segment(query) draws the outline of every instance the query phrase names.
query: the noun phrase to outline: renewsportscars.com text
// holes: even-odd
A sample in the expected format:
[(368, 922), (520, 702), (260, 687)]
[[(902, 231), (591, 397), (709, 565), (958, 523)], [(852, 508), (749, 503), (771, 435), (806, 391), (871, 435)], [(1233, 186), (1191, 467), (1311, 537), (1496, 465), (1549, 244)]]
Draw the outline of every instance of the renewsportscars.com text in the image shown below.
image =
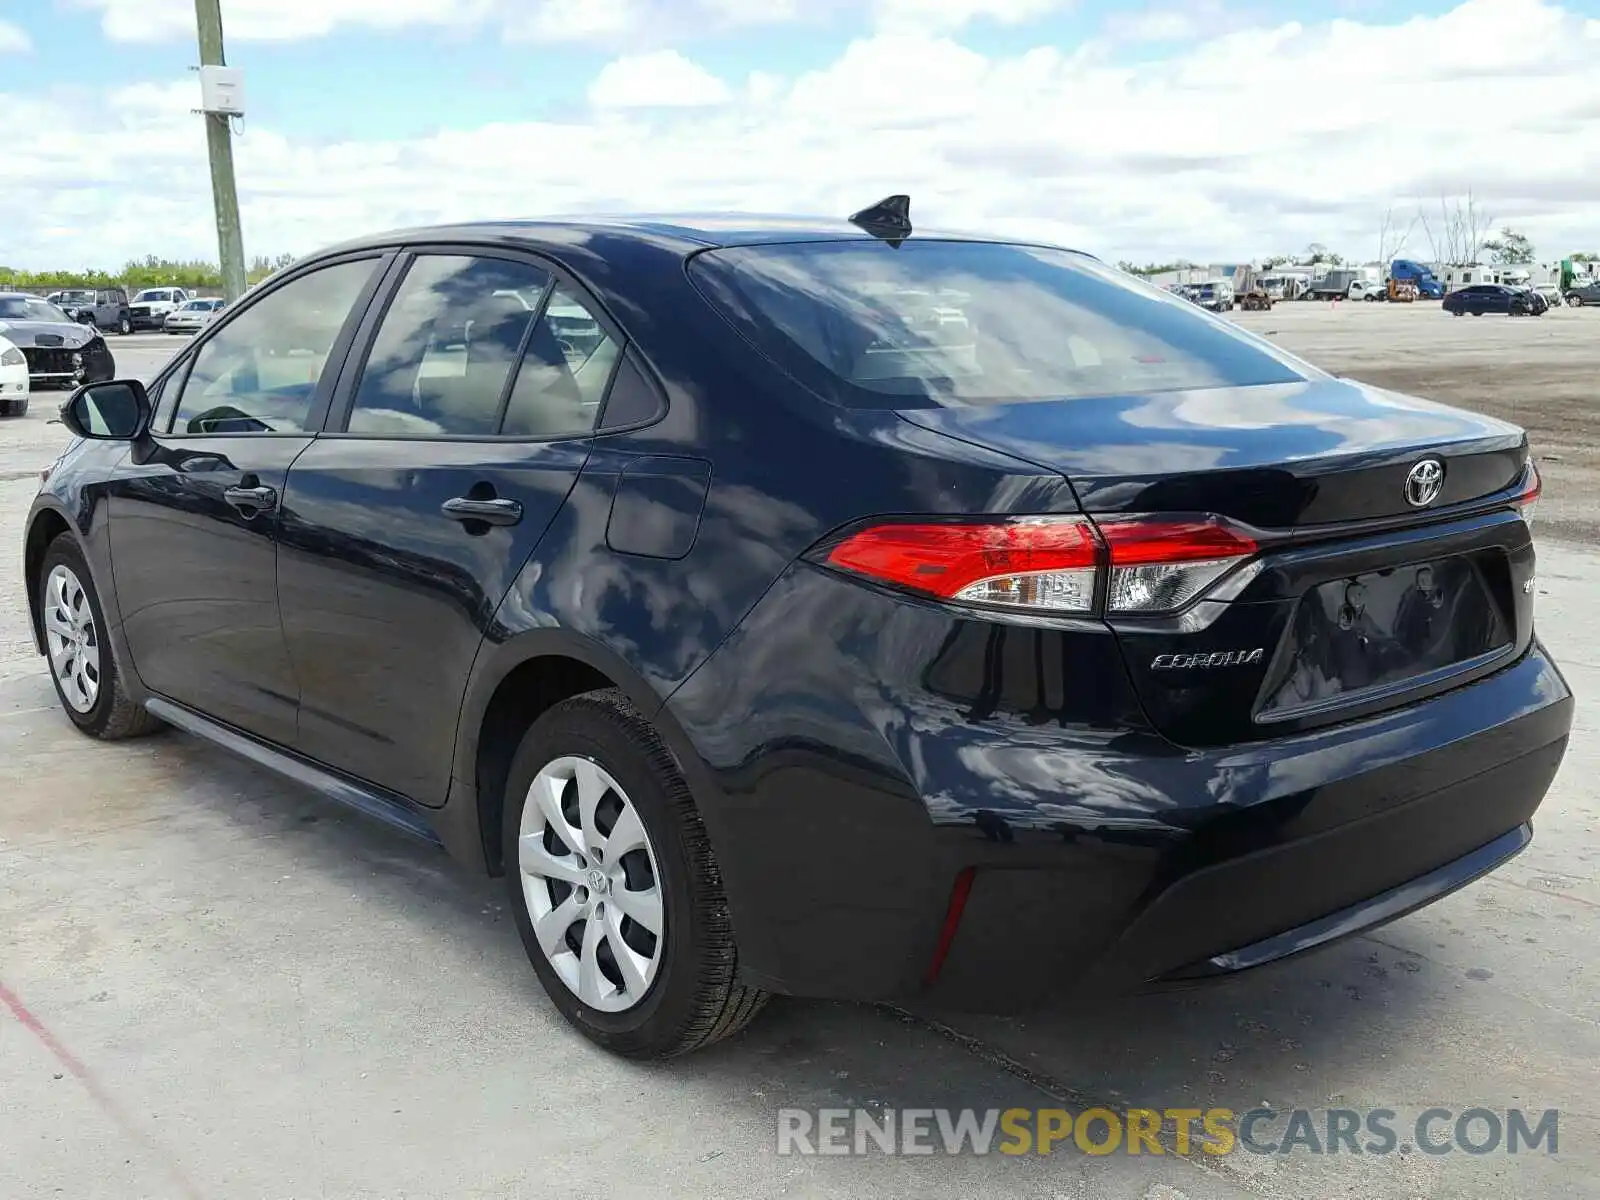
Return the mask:
[(1128, 1108), (1121, 1111), (1097, 1106), (1077, 1112), (1059, 1108), (965, 1109), (783, 1109), (778, 1112), (777, 1151), (780, 1155), (954, 1155), (1082, 1153), (1086, 1155), (1139, 1154), (1383, 1155), (1415, 1149), (1429, 1155), (1558, 1153), (1559, 1110), (1430, 1107), (1407, 1115), (1391, 1109), (1268, 1109)]

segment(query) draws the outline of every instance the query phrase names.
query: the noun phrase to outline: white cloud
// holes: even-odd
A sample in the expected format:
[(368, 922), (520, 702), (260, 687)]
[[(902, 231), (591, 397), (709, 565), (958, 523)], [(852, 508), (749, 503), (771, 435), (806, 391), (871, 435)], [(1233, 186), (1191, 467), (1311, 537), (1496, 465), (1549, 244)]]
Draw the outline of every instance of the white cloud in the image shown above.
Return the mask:
[[(869, 21), (884, 28), (950, 32), (980, 18), (1013, 25), (1064, 7), (1072, 0), (868, 0), (864, 5), (857, 0), (227, 0), (224, 9), (225, 38), (230, 42), (298, 40), (325, 36), (339, 29), (361, 28), (385, 31), (427, 27), (461, 32), (488, 25), (512, 39), (551, 43), (594, 44), (631, 48), (658, 48), (672, 41), (705, 33), (798, 22)], [(192, 0), (64, 0), (78, 7), (99, 11), (105, 36), (119, 42), (150, 43), (195, 39), (195, 16)]]
[(1250, 25), (1250, 16), (1242, 11), (1230, 8), (1221, 0), (1188, 0), (1182, 3), (1157, 4), (1141, 9), (1129, 9), (1114, 13), (1107, 20), (1105, 26), (1107, 37), (1120, 42), (1182, 42), (1219, 34)]
[(604, 109), (667, 107), (696, 107), (716, 105), (729, 100), (731, 92), (725, 83), (677, 52), (671, 50), (619, 58), (607, 64), (600, 72), (589, 89), (589, 100), (595, 107)]
[[(797, 0), (582, 0), (506, 0), (505, 31), (509, 38), (542, 42), (601, 44), (622, 47), (656, 46), (706, 32), (788, 23), (801, 18)], [(835, 0), (813, 0), (806, 10), (809, 17), (826, 17), (835, 5)]]
[(889, 31), (943, 32), (961, 29), (975, 20), (987, 19), (1003, 25), (1014, 25), (1037, 19), (1068, 6), (1064, 0), (878, 0), (876, 7), (879, 26)]
[(0, 20), (0, 54), (9, 53), (24, 53), (32, 49), (32, 43), (26, 32), (18, 26), (8, 21)]
[[(418, 26), (458, 27), (476, 25), (501, 8), (502, 0), (226, 0), (224, 7), (224, 34), (227, 41), (282, 41), (324, 36), (343, 26), (393, 30)], [(104, 34), (115, 41), (149, 43), (196, 38), (194, 0), (73, 0), (81, 7), (101, 10)]]
[[(408, 141), (319, 141), (288, 137), (256, 120), (235, 144), (247, 249), (254, 253), (299, 252), (374, 228), (439, 220), (595, 210), (720, 209), (847, 213), (891, 191), (910, 191), (915, 220), (1054, 239), (1118, 259), (1229, 258), (1298, 250), (1315, 239), (1346, 255), (1371, 256), (1385, 208), (1404, 214), (1471, 185), (1484, 207), (1532, 237), (1543, 257), (1600, 246), (1593, 182), (1600, 166), (1600, 24), (1540, 0), (1469, 0), (1450, 13), (1387, 25), (1350, 21), (1245, 28), (1174, 48), (1165, 61), (1130, 65), (1115, 59), (1113, 42), (987, 57), (951, 35), (889, 31), (852, 43), (828, 67), (786, 80), (762, 72), (720, 81), (682, 54), (630, 54), (612, 61), (594, 81), (589, 109), (560, 122), (505, 123)], [(26, 265), (113, 262), (148, 253), (215, 255), (203, 143), (191, 80), (130, 90), (92, 111), (35, 95), (8, 96), (8, 185), (0, 191), (0, 260)], [(1336, 76), (1336, 90), (1304, 86)], [(1420, 227), (1409, 249), (1426, 252)]]

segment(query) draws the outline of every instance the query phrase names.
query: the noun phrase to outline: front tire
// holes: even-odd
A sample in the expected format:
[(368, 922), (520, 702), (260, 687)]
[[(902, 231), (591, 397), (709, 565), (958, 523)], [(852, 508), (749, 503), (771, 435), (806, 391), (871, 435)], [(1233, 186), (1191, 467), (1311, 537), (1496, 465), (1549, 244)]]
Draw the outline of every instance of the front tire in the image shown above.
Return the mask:
[(133, 331), (132, 323), (130, 317), (124, 316), (119, 319), (117, 328), (120, 335), (125, 336), (130, 335)]
[(151, 733), (163, 726), (161, 722), (129, 697), (106, 630), (104, 614), (82, 551), (69, 534), (62, 534), (47, 549), (37, 581), (41, 616), (52, 679), (64, 712), (81, 731), (100, 740), (119, 740)]
[(709, 838), (676, 761), (649, 721), (615, 688), (570, 697), (543, 714), (525, 734), (508, 775), (501, 836), (509, 895), (519, 934), (540, 981), (562, 1015), (589, 1039), (611, 1052), (638, 1059), (664, 1058), (694, 1050), (738, 1032), (759, 1013), (767, 993), (737, 983), (737, 953), (730, 914)]

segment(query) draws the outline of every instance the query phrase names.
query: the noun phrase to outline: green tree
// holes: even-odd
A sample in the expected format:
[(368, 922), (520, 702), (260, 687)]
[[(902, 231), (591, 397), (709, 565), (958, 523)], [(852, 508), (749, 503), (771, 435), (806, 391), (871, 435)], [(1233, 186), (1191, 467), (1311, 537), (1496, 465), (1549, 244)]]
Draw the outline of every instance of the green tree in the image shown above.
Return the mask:
[(1127, 273), (1143, 276), (1149, 276), (1163, 273), (1191, 268), (1194, 264), (1186, 260), (1177, 260), (1172, 262), (1156, 263), (1150, 263), (1140, 266), (1128, 260), (1123, 260), (1117, 264), (1119, 269)]
[[(151, 255), (141, 260), (130, 260), (119, 272), (99, 268), (30, 270), (0, 266), (0, 287), (43, 292), (69, 287), (123, 286), (131, 293), (147, 287), (177, 286), (195, 290), (221, 291), (221, 272), (216, 264), (201, 260), (170, 260)], [(296, 255), (281, 254), (274, 257), (257, 257), (247, 273), (248, 281), (253, 284), (296, 261)]]
[(1528, 237), (1507, 227), (1503, 227), (1499, 235), (1484, 242), (1483, 247), (1491, 252), (1491, 261), (1500, 265), (1512, 265), (1529, 264), (1535, 261), (1534, 247)]

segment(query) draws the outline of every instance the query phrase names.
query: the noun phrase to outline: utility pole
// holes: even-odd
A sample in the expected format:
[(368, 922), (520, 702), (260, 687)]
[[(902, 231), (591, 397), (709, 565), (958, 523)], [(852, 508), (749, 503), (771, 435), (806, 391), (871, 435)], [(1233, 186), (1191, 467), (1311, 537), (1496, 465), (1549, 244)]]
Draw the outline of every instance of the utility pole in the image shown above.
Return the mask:
[[(242, 296), (246, 287), (246, 272), (231, 141), (230, 115), (206, 110), (203, 115), (206, 125), (210, 168), (223, 288), (226, 299), (231, 302)], [(220, 0), (195, 0), (201, 67), (225, 65)]]

